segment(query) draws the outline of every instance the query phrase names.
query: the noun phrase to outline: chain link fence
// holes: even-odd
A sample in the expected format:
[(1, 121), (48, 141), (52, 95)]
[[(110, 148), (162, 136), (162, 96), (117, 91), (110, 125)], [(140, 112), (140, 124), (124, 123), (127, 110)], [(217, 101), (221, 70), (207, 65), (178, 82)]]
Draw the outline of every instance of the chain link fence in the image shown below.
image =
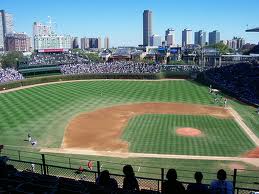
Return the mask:
[[(78, 158), (73, 156), (69, 157), (64, 157), (48, 154), (40, 154), (37, 152), (32, 152), (4, 149), (1, 154), (10, 157), (8, 163), (14, 166), (18, 171), (31, 171), (33, 167), (34, 173), (44, 174), (67, 178), (71, 178), (77, 180), (84, 180), (90, 182), (95, 182), (100, 172), (104, 170), (109, 170), (111, 177), (117, 181), (119, 187), (122, 187), (124, 177), (122, 174), (124, 165), (126, 164), (107, 161), (96, 161), (85, 158)], [(157, 191), (161, 191), (162, 182), (166, 179), (166, 173), (169, 169), (153, 167), (142, 165), (132, 165), (139, 183), (140, 188), (143, 189)], [(235, 188), (235, 193), (246, 194), (250, 194), (253, 192), (259, 192), (259, 175), (258, 170), (253, 170), (237, 169), (234, 171), (228, 171), (228, 180), (233, 181)], [(194, 182), (194, 174), (196, 171), (177, 169), (176, 170), (178, 174), (178, 178), (184, 185), (187, 189), (188, 184)], [(203, 183), (209, 185), (212, 180), (216, 179), (216, 172), (203, 172)], [(83, 167), (83, 171), (79, 173), (79, 167)], [(88, 165), (90, 161), (91, 166)]]

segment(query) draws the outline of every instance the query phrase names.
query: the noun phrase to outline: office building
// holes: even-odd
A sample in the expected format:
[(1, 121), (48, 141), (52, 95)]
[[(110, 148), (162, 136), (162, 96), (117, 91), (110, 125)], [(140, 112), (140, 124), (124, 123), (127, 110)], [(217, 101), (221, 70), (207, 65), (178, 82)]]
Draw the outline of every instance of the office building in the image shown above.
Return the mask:
[[(39, 22), (34, 22), (33, 25), (33, 42), (34, 48), (35, 50), (44, 49), (69, 49), (73, 48), (74, 38), (69, 35), (59, 35), (54, 32), (54, 30), (51, 25), (51, 19), (48, 26)], [(77, 46), (78, 44), (78, 39), (77, 41)]]
[(75, 49), (75, 48), (79, 48), (79, 46), (78, 37), (74, 37), (73, 42), (72, 48)]
[(184, 47), (188, 45), (192, 44), (192, 30), (188, 29), (184, 29), (182, 32), (182, 47)]
[(102, 47), (101, 40), (100, 36), (99, 38), (89, 38), (83, 37), (85, 38), (81, 38), (81, 49), (85, 50), (90, 48), (91, 49), (101, 49)]
[(151, 41), (151, 46), (161, 46), (161, 36), (157, 35), (152, 35), (151, 38), (150, 43)]
[(216, 30), (214, 31), (209, 33), (209, 45), (213, 45), (219, 43), (220, 41), (220, 32)]
[(237, 41), (237, 49), (239, 49), (243, 47), (244, 44), (245, 46), (245, 39), (243, 38), (238, 38), (236, 39)]
[(104, 47), (105, 49), (109, 49), (110, 47), (110, 42), (109, 37), (105, 37), (104, 40)]
[(0, 10), (0, 51), (6, 50), (5, 49), (5, 38), (7, 34), (13, 33), (14, 29), (13, 18), (12, 14), (5, 12), (5, 10)]
[(170, 28), (166, 30), (165, 35), (165, 41), (167, 42), (167, 46), (170, 46), (168, 47), (173, 46), (174, 46), (176, 42), (175, 41), (175, 30)]
[(33, 37), (36, 36), (50, 36), (52, 31), (51, 26), (42, 24), (43, 23), (38, 22), (34, 22), (33, 25)]
[(231, 40), (227, 40), (227, 44), (226, 45), (230, 48), (234, 50), (237, 50), (243, 47), (244, 44), (245, 46), (245, 40), (243, 38), (239, 38), (235, 37)]
[(197, 32), (195, 32), (195, 37), (194, 44), (202, 46), (205, 46), (206, 42), (206, 32), (204, 32), (201, 30)]
[(89, 39), (90, 38), (83, 37), (85, 38), (81, 38), (81, 49), (85, 50), (89, 48), (90, 48)]
[(30, 51), (30, 46), (31, 48), (30, 42), (30, 38), (24, 33), (13, 33), (11, 34), (7, 34), (5, 38), (5, 50), (8, 51), (20, 51), (25, 52)]
[(100, 46), (99, 42), (99, 38), (89, 38), (89, 48), (93, 48), (98, 49), (99, 45)]
[(44, 49), (71, 49), (72, 47), (74, 38), (68, 35), (53, 35), (49, 36), (35, 36), (34, 39), (34, 48), (35, 50)]
[(152, 34), (152, 11), (148, 10), (144, 10), (143, 15), (143, 46), (149, 46), (151, 45), (150, 42)]
[(97, 48), (100, 49), (102, 48), (101, 39), (101, 37), (98, 37)]

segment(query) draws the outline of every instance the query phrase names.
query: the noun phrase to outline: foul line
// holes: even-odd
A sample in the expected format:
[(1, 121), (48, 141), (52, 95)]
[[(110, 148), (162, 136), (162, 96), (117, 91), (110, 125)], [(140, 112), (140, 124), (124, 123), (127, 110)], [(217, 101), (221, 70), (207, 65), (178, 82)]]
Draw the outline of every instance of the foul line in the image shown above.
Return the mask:
[(244, 131), (247, 135), (254, 143), (255, 145), (259, 147), (259, 139), (253, 132), (244, 122), (242, 118), (233, 108), (229, 107), (229, 110), (232, 115), (233, 116), (235, 120)]

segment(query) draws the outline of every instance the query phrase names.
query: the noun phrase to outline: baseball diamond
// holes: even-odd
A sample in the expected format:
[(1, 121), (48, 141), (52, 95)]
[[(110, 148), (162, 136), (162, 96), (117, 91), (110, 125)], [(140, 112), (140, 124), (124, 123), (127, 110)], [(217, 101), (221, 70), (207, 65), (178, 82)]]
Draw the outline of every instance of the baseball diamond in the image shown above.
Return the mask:
[[(186, 80), (143, 81), (99, 80), (97, 81), (90, 81), (70, 82), (38, 86), (1, 94), (1, 110), (0, 125), (2, 134), (0, 141), (8, 145), (31, 147), (23, 140), (29, 131), (38, 141), (39, 147), (44, 148), (72, 147), (102, 150), (110, 149), (116, 151), (116, 146), (128, 151), (180, 154), (201, 155), (238, 156), (256, 147), (239, 125), (233, 120), (230, 112), (223, 107), (223, 103), (215, 104), (212, 95), (208, 93), (208, 88)], [(192, 127), (203, 131), (205, 137), (183, 137), (175, 134), (176, 127)], [(108, 141), (115, 145), (115, 147), (107, 147)], [(143, 145), (137, 145), (139, 140)], [(147, 134), (152, 135), (148, 139)], [(107, 143), (102, 146), (103, 141)], [(160, 145), (158, 149), (155, 144)], [(201, 144), (201, 140), (206, 144)], [(175, 143), (180, 147), (174, 146)]]
[[(60, 161), (60, 165), (65, 165), (63, 156), (76, 155), (95, 161), (99, 159), (111, 161), (103, 164), (102, 169), (108, 169), (115, 173), (118, 172), (116, 161), (120, 163), (130, 163), (136, 165), (137, 175), (151, 176), (145, 173), (146, 167), (139, 166), (160, 166), (162, 161), (163, 166), (168, 167), (173, 163), (176, 169), (205, 169), (209, 171), (223, 167), (227, 169), (240, 168), (239, 173), (250, 176), (253, 171), (245, 171), (241, 169), (257, 170), (259, 166), (256, 134), (259, 133), (255, 119), (257, 115), (253, 107), (248, 106), (231, 99), (228, 100), (229, 107), (225, 109), (223, 99), (215, 104), (213, 94), (209, 93), (208, 87), (189, 80), (81, 80), (75, 81), (48, 83), (2, 91), (0, 95), (0, 123), (1, 133), (0, 140), (8, 149), (15, 149), (39, 151), (43, 153), (54, 154), (46, 157), (49, 164), (53, 161)], [(28, 132), (37, 142), (37, 146), (32, 147), (27, 141)], [(73, 156), (69, 160), (74, 166), (83, 165), (82, 161)], [(32, 154), (24, 152), (21, 157), (36, 161), (39, 159), (33, 159)], [(195, 131), (200, 133), (196, 136), (187, 136)], [(17, 157), (14, 153), (5, 152), (8, 156)], [(244, 125), (250, 130), (245, 130)], [(181, 134), (179, 130), (185, 131)], [(187, 178), (183, 180), (191, 180)]]

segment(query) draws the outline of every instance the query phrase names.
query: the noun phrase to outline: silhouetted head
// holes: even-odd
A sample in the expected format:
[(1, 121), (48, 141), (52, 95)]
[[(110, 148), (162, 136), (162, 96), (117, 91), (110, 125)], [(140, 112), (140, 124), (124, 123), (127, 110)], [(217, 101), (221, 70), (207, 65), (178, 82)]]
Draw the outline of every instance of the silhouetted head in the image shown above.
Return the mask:
[(125, 176), (135, 176), (134, 171), (131, 165), (125, 165), (123, 168), (123, 172)]
[(177, 178), (177, 173), (175, 169), (169, 169), (167, 173), (166, 178), (169, 180), (176, 180)]
[(201, 183), (201, 182), (203, 178), (203, 174), (200, 172), (195, 172), (194, 177), (197, 183)]
[(227, 178), (226, 171), (222, 169), (221, 169), (217, 172), (217, 176), (218, 180), (225, 180)]
[(110, 177), (109, 171), (107, 170), (103, 170), (105, 171), (102, 171), (100, 175), (99, 180), (100, 185), (104, 185), (109, 181)]

